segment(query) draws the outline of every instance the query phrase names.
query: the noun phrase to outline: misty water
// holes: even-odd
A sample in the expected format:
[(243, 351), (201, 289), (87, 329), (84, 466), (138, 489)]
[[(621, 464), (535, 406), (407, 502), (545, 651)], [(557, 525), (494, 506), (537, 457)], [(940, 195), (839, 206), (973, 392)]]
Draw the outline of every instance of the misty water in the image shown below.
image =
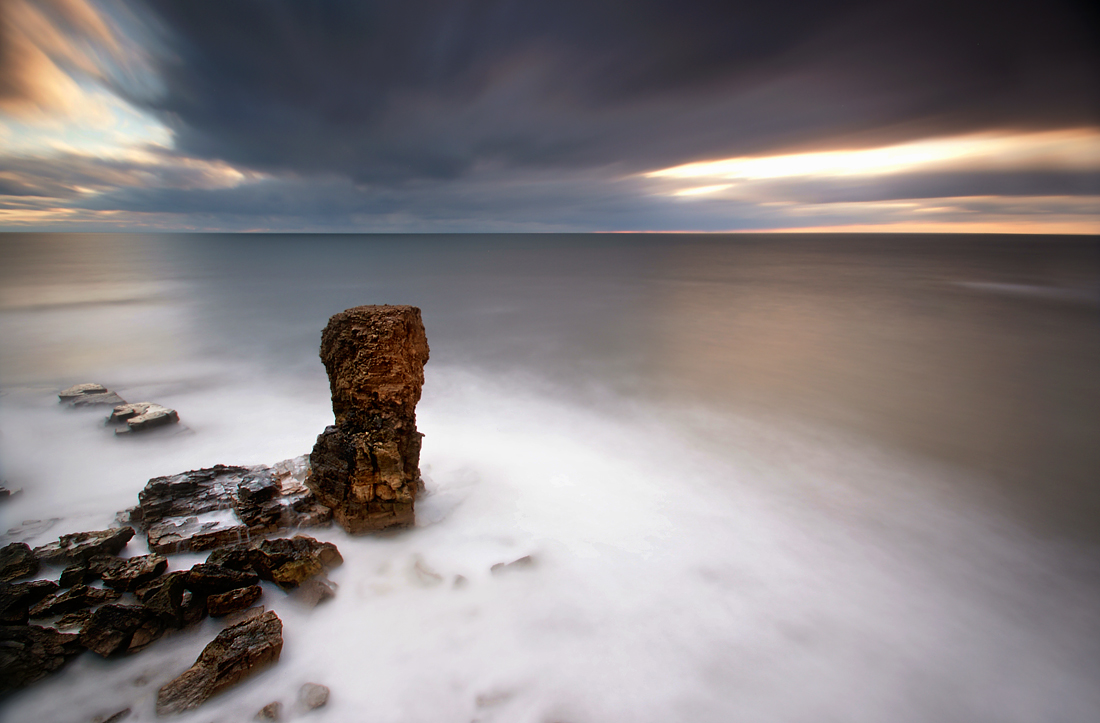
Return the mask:
[[(431, 350), (418, 417), (426, 495), (417, 501), (417, 526), (401, 533), (350, 538), (337, 527), (307, 532), (337, 544), (347, 562), (329, 574), (339, 587), (336, 599), (308, 611), (265, 583), (263, 602), (284, 620), (285, 645), (280, 663), (177, 721), (246, 721), (273, 699), (284, 702), (286, 719), (383, 722), (832, 721), (1100, 721), (1100, 257), (1095, 239), (938, 236), (288, 236), (5, 234), (0, 240), (0, 476), (24, 492), (0, 508), (5, 539), (44, 545), (63, 533), (107, 527), (151, 477), (222, 464), (269, 464), (306, 453), (332, 416), (326, 377), (316, 351), (329, 315), (359, 304), (406, 303), (421, 307)], [(152, 721), (156, 689), (188, 667), (223, 624), (209, 619), (196, 629), (170, 634), (135, 656), (105, 661), (88, 652), (52, 676), (0, 703), (2, 721), (86, 721), (130, 706), (132, 721)], [(97, 410), (64, 410), (56, 391), (85, 380), (103, 383), (130, 401), (154, 401), (178, 409), (185, 432), (115, 439)], [(295, 709), (294, 692), (307, 680), (331, 687), (330, 704), (307, 715)], [(529, 555), (535, 564), (494, 576), (490, 567)], [(179, 555), (171, 568), (187, 568), (205, 555)], [(123, 554), (147, 551), (136, 537)]]

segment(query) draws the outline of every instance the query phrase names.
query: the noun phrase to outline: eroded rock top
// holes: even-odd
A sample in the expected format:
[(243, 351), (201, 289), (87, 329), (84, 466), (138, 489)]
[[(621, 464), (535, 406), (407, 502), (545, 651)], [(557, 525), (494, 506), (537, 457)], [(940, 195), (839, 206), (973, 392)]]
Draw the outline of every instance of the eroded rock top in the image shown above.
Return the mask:
[(359, 428), (368, 421), (361, 419), (363, 410), (389, 411), (403, 417), (412, 415), (419, 400), (424, 381), (423, 368), (429, 357), (429, 349), (420, 310), (414, 306), (392, 305), (369, 305), (351, 308), (332, 316), (323, 332), (320, 354), (330, 380), (333, 407), (337, 427)]

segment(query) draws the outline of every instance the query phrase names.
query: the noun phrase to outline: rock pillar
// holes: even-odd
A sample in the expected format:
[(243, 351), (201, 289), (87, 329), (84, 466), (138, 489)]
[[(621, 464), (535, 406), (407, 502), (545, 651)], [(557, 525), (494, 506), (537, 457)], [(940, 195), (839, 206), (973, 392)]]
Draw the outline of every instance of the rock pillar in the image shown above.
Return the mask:
[(335, 423), (320, 434), (310, 457), (312, 472), (306, 483), (321, 503), (333, 509), (334, 517), (348, 532), (358, 533), (411, 524), (414, 519), (413, 505), (420, 483), (419, 459), (422, 436), (415, 427), (415, 407), (420, 398), (429, 350), (419, 308), (409, 306), (359, 306), (332, 316), (323, 332), (320, 355), (329, 376)]

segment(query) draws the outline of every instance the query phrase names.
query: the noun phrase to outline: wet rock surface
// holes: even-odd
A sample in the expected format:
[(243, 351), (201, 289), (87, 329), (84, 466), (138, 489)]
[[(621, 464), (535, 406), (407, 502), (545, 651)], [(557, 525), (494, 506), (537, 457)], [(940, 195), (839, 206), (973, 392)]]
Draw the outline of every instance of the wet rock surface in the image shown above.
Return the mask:
[(94, 611), (80, 632), (80, 643), (90, 650), (104, 657), (118, 653), (139, 651), (161, 636), (165, 629), (165, 624), (154, 611), (142, 605), (118, 605), (113, 604), (102, 606)]
[(146, 532), (150, 549), (160, 554), (207, 550), (248, 540), (254, 535), (268, 534), (282, 529), (323, 525), (331, 521), (331, 511), (319, 504), (303, 481), (310, 472), (306, 458), (301, 457), (268, 467), (217, 466), (151, 479), (139, 495), (139, 508), (127, 515)]
[(27, 624), (31, 607), (54, 594), (60, 588), (56, 583), (46, 580), (0, 583), (0, 625)]
[(282, 703), (275, 701), (264, 706), (255, 716), (255, 720), (268, 721), (276, 721), (280, 720), (282, 709)]
[(199, 706), (211, 696), (231, 686), (265, 666), (277, 661), (283, 646), (281, 621), (273, 611), (265, 613), (223, 630), (202, 652), (194, 665), (178, 677), (158, 690), (156, 708), (159, 715), (182, 712)]
[(126, 545), (135, 533), (132, 527), (122, 527), (107, 530), (75, 533), (61, 536), (58, 541), (34, 549), (33, 554), (42, 564), (63, 565), (84, 562), (97, 555), (117, 555)]
[(416, 430), (415, 407), (420, 398), (429, 350), (419, 308), (408, 306), (360, 306), (332, 316), (323, 332), (320, 355), (328, 374), (336, 425), (326, 428), (318, 438), (310, 458), (312, 470), (308, 483), (321, 503), (333, 509), (335, 519), (349, 532), (358, 533), (412, 524), (414, 517), (414, 502), (420, 483), (419, 459), (422, 435)]
[(7, 582), (34, 575), (38, 572), (40, 565), (39, 561), (32, 552), (29, 546), (21, 542), (13, 542), (0, 549), (0, 582)]
[(207, 564), (254, 573), (260, 579), (277, 583), (284, 589), (289, 590), (330, 568), (342, 563), (343, 559), (335, 545), (302, 535), (291, 538), (266, 539), (258, 543), (232, 546), (214, 551), (208, 558)]
[(53, 629), (37, 626), (19, 625), (15, 626), (0, 626), (0, 694), (23, 687), (62, 667), (67, 661), (84, 650), (77, 635), (61, 633)]
[(110, 564), (100, 571), (99, 575), (105, 585), (113, 589), (125, 592), (132, 592), (144, 586), (161, 575), (167, 569), (168, 559), (155, 553), (122, 560), (115, 559), (119, 562)]

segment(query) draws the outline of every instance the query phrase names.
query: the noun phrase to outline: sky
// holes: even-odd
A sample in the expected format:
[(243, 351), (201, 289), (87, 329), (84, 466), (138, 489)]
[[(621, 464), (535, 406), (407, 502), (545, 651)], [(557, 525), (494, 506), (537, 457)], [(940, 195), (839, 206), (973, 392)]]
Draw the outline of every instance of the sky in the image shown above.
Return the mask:
[(1100, 233), (1100, 45), (1097, 12), (1090, 3), (1061, 0), (780, 1), (638, 0), (404, 0), (397, 2), (293, 0), (0, 0), (0, 230), (385, 232), (702, 231), (828, 231)]

